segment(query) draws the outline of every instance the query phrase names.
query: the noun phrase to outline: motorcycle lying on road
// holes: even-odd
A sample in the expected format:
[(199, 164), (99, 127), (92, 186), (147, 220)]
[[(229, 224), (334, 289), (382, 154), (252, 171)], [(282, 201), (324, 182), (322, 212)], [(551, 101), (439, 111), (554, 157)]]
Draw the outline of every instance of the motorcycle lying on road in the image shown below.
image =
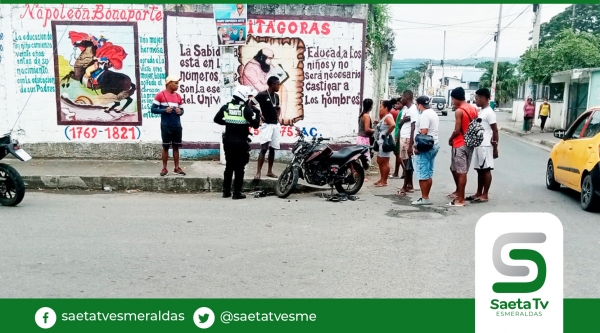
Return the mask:
[(311, 141), (304, 140), (304, 135), (300, 129), (296, 128), (298, 139), (292, 148), (293, 158), (279, 177), (275, 192), (279, 198), (286, 198), (291, 194), (297, 185), (299, 177), (303, 179), (309, 184), (320, 186), (327, 184), (336, 188), (339, 194), (355, 195), (363, 185), (365, 177), (365, 170), (370, 165), (365, 153), (369, 153), (369, 146), (359, 145), (346, 147), (335, 153), (327, 144), (321, 143), (331, 139), (320, 137), (313, 137)]
[[(7, 206), (16, 206), (23, 200), (25, 193), (25, 184), (20, 174), (11, 166), (0, 162), (0, 205)], [(31, 160), (31, 156), (24, 150), (20, 148), (19, 143), (15, 140), (11, 139), (10, 133), (0, 137), (0, 161), (9, 154), (11, 154), (21, 161), (26, 161)]]

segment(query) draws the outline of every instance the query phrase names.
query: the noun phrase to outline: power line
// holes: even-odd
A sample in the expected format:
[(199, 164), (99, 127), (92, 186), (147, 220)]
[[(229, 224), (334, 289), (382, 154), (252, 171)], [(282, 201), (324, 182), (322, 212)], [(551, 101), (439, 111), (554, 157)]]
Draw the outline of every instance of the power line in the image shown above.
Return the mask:
[[(475, 55), (479, 52), (493, 40), (494, 40), (494, 36), (487, 42), (479, 49), (466, 58), (469, 58)], [(528, 9), (529, 9), (529, 5), (527, 5), (527, 7), (512, 21), (504, 28), (503, 28), (499, 31), (502, 32), (505, 28), (509, 26)]]
[[(493, 19), (495, 18), (488, 18), (480, 20), (466, 22), (449, 24), (433, 24), (422, 22), (409, 21), (391, 18), (390, 21), (394, 21), (408, 23), (415, 24), (428, 25), (432, 27), (444, 27), (455, 26), (464, 25), (472, 23), (485, 22)], [(510, 15), (506, 15), (509, 16), (513, 16), (518, 14), (512, 14)], [(418, 27), (414, 29), (420, 29)]]

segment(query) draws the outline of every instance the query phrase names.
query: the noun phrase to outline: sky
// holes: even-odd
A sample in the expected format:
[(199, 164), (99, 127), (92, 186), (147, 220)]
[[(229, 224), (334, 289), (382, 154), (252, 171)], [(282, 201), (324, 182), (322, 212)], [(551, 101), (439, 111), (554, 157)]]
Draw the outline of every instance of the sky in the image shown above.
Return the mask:
[[(484, 5), (449, 4), (447, 5), (388, 5), (392, 12), (390, 25), (396, 34), (396, 51), (393, 59), (423, 58), (428, 59), (442, 59), (444, 48), (444, 29), (446, 32), (446, 59), (457, 59), (485, 57), (494, 57), (495, 51), (495, 44), (493, 40), (493, 33), (497, 28), (500, 4)], [(500, 34), (499, 57), (518, 57), (530, 46), (529, 33), (533, 28), (533, 10), (531, 4), (503, 4), (501, 24), (503, 29)], [(542, 23), (547, 22), (553, 17), (566, 9), (570, 4), (543, 4), (541, 14)]]

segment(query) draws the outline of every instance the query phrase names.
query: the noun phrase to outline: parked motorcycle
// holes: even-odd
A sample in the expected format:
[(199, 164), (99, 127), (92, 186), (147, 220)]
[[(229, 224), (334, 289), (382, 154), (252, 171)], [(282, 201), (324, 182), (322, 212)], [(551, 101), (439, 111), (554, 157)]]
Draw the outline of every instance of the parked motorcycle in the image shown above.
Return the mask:
[[(25, 184), (20, 174), (11, 165), (0, 163), (0, 204), (6, 206), (16, 206), (23, 200), (25, 193)], [(21, 161), (26, 161), (31, 160), (31, 156), (24, 150), (20, 148), (18, 141), (11, 139), (10, 133), (0, 137), (0, 161), (10, 153)]]
[(346, 147), (335, 153), (327, 144), (321, 143), (331, 139), (320, 137), (313, 137), (311, 141), (304, 140), (304, 136), (300, 129), (296, 128), (298, 139), (292, 149), (293, 156), (291, 161), (279, 177), (275, 192), (279, 198), (286, 198), (292, 193), (297, 184), (299, 178), (304, 179), (307, 183), (318, 186), (328, 185), (336, 188), (339, 193), (353, 195), (357, 193), (363, 185), (365, 177), (365, 166), (369, 165), (366, 154), (369, 150), (369, 146), (361, 145)]

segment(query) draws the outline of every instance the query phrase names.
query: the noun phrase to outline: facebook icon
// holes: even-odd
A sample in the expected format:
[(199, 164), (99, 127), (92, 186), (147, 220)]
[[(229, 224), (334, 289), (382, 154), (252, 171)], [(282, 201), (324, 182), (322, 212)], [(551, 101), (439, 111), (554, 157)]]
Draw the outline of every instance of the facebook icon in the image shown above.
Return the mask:
[(35, 315), (35, 321), (37, 325), (41, 328), (46, 329), (53, 327), (56, 322), (57, 318), (56, 313), (51, 308), (47, 307), (43, 307), (38, 310)]

